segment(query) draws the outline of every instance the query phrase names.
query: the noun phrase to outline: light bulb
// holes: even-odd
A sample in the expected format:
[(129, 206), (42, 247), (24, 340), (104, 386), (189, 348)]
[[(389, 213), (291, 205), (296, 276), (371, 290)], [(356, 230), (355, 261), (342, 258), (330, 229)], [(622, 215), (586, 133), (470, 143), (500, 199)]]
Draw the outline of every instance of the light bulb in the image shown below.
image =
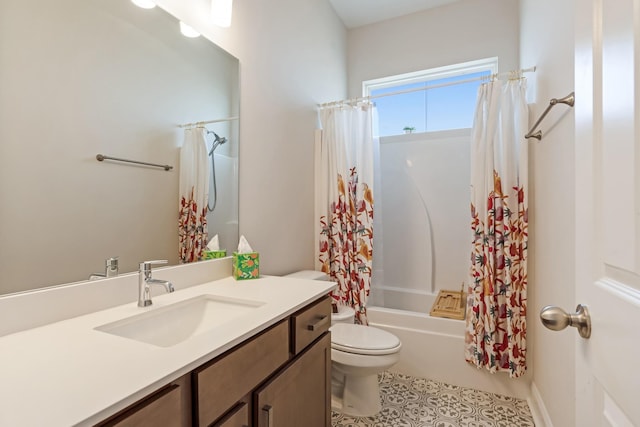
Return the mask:
[(199, 37), (200, 33), (188, 25), (181, 21), (180, 22), (180, 30), (182, 34), (186, 37), (192, 38)]
[(230, 27), (231, 23), (232, 13), (232, 0), (212, 0), (211, 5), (211, 16), (212, 22), (216, 25), (220, 27), (226, 28)]
[(130, 0), (137, 6), (146, 9), (151, 9), (155, 7), (156, 7), (156, 3), (152, 0)]

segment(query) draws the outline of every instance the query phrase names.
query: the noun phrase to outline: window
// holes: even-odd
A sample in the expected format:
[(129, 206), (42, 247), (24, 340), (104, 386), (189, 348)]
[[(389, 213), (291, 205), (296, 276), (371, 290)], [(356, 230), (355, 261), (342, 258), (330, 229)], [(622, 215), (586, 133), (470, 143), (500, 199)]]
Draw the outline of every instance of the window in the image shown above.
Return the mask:
[[(363, 92), (365, 96), (377, 96), (390, 93), (407, 92), (375, 98), (379, 120), (379, 136), (387, 136), (407, 133), (406, 128), (413, 132), (427, 132), (465, 128), (471, 128), (478, 87), (482, 84), (481, 76), (488, 76), (497, 72), (497, 58), (482, 60), (368, 81), (363, 82)], [(464, 80), (479, 79), (471, 82), (450, 85), (446, 84)], [(426, 90), (417, 90), (421, 87), (442, 86)]]

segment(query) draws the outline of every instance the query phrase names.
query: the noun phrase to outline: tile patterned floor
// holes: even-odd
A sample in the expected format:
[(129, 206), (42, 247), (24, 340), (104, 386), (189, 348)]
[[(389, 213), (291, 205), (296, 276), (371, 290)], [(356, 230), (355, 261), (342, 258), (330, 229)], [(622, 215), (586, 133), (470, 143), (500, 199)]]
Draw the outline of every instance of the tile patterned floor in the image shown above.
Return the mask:
[(382, 411), (374, 417), (352, 417), (332, 412), (332, 427), (339, 427), (534, 427), (534, 422), (526, 401), (519, 399), (451, 385), (431, 380), (394, 373), (385, 372), (379, 376), (382, 402)]

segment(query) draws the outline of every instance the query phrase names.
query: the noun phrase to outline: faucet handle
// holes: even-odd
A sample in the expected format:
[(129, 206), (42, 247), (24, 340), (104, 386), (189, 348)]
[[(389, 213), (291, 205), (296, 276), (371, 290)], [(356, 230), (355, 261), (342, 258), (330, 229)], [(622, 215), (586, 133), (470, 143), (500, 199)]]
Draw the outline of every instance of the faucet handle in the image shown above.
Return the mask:
[(118, 262), (118, 257), (116, 256), (112, 257), (105, 260), (105, 275), (106, 277), (110, 277), (117, 276), (119, 271)]
[(145, 271), (150, 270), (152, 265), (156, 265), (167, 264), (169, 260), (151, 260), (149, 261), (145, 261), (140, 263), (139, 267), (140, 271)]
[(106, 259), (105, 261), (105, 265), (107, 269), (111, 269), (115, 268), (117, 271), (118, 267), (118, 261), (119, 257), (117, 256), (113, 257), (111, 257)]

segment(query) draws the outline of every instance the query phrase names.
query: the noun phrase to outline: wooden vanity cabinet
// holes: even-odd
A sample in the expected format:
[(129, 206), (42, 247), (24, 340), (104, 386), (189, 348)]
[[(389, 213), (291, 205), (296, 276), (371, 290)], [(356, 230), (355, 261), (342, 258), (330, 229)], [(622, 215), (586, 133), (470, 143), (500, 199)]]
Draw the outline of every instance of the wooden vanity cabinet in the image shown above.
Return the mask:
[(254, 399), (255, 405), (254, 417), (256, 421), (253, 425), (260, 427), (327, 427), (331, 425), (330, 405), (331, 393), (330, 373), (331, 365), (331, 346), (330, 333), (326, 332), (317, 342), (306, 349), (287, 366), (256, 391)]
[(208, 426), (232, 409), (245, 396), (251, 393), (256, 386), (268, 378), (289, 360), (289, 322), (284, 320), (255, 337), (206, 364), (193, 371), (194, 426)]
[(102, 422), (97, 426), (138, 427), (150, 426), (183, 427), (193, 426), (234, 427), (265, 426), (272, 427), (330, 427), (330, 400), (331, 352), (329, 331), (331, 311), (330, 297), (319, 299), (260, 333), (137, 402), (124, 410)]
[(331, 423), (330, 409), (331, 405), (331, 339), (329, 329), (331, 321), (331, 300), (327, 295), (290, 316), (292, 358), (290, 362), (261, 386), (254, 394), (254, 426), (263, 427), (329, 427)]
[[(194, 414), (194, 425), (201, 426), (240, 427), (244, 425), (244, 409), (248, 409), (249, 421), (248, 426), (289, 427), (326, 427), (330, 426), (331, 386), (331, 354), (330, 339), (331, 299), (327, 296), (310, 304), (266, 331), (197, 369), (193, 372)], [(253, 397), (248, 400), (246, 396), (247, 391)], [(240, 396), (245, 396), (243, 400), (238, 400)]]

